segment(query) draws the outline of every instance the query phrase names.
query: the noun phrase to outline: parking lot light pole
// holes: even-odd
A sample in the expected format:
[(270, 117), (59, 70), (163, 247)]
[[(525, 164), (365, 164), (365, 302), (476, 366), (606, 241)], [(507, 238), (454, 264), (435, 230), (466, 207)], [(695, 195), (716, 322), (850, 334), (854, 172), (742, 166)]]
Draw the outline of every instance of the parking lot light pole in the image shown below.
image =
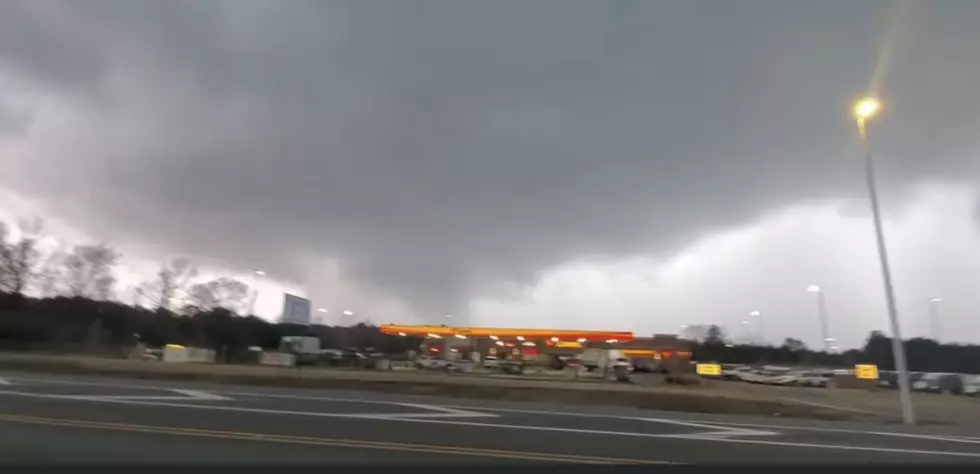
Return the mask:
[(931, 335), (934, 341), (941, 344), (941, 340), (939, 318), (939, 313), (940, 303), (942, 303), (942, 298), (936, 297), (932, 297), (928, 299), (929, 305), (929, 322)]
[(758, 319), (758, 325), (757, 332), (760, 338), (760, 344), (761, 342), (764, 346), (766, 342), (766, 337), (764, 321), (762, 312), (758, 310), (754, 310), (749, 313), (750, 317), (751, 316)]
[(822, 343), (825, 351), (829, 353), (831, 351), (832, 339), (829, 332), (829, 324), (826, 306), (826, 300), (824, 291), (822, 287), (818, 285), (810, 285), (806, 291), (816, 294), (817, 314), (821, 329)]
[(872, 118), (879, 112), (881, 105), (877, 98), (867, 97), (859, 100), (855, 105), (853, 111), (856, 120), (859, 136), (864, 152), (865, 176), (871, 206), (877, 246), (891, 330), (893, 355), (897, 369), (903, 422), (909, 425), (915, 424), (915, 418), (912, 404), (910, 386), (910, 376), (898, 318), (896, 300), (880, 214), (880, 210), (875, 179), (873, 158), (867, 133), (866, 122)]

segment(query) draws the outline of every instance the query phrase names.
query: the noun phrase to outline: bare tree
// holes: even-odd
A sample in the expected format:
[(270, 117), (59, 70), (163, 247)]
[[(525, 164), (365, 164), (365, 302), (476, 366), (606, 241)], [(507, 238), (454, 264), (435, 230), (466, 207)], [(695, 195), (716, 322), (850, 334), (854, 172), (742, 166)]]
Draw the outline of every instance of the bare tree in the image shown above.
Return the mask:
[(783, 346), (789, 350), (794, 352), (805, 351), (807, 348), (804, 342), (798, 339), (788, 337), (784, 341)]
[(65, 257), (63, 280), (67, 296), (76, 297), (83, 297), (98, 300), (106, 300), (112, 297), (113, 289), (116, 279), (112, 272), (120, 254), (105, 244), (97, 245), (83, 245), (75, 246), (70, 254)]
[(9, 228), (5, 222), (0, 221), (0, 291), (9, 291), (9, 289), (12, 285), (11, 282), (10, 269), (7, 263), (9, 257), (12, 253), (12, 245), (9, 241)]
[(37, 249), (37, 243), (43, 226), (41, 220), (36, 220), (30, 223), (22, 223), (18, 226), (19, 236), (16, 240), (11, 238), (9, 230), (5, 223), (0, 222), (0, 290), (22, 297), (25, 290), (34, 278), (38, 265), (40, 253)]
[(181, 257), (161, 264), (156, 280), (139, 286), (136, 290), (139, 297), (148, 299), (150, 304), (154, 305), (159, 310), (169, 311), (173, 300), (179, 296), (183, 296), (189, 293), (188, 284), (193, 278), (197, 276), (198, 270), (189, 259)]
[(690, 341), (701, 342), (707, 339), (710, 327), (711, 326), (700, 324), (695, 324), (691, 325), (686, 325), (682, 326), (681, 337)]
[(60, 295), (59, 286), (63, 278), (65, 267), (65, 261), (68, 255), (60, 246), (49, 251), (41, 259), (35, 272), (34, 283), (34, 288), (38, 295), (43, 298), (50, 298)]
[(203, 311), (211, 310), (217, 308), (224, 308), (239, 314), (246, 310), (249, 293), (248, 285), (236, 279), (223, 277), (209, 282), (195, 284), (190, 287), (189, 293), (191, 304)]

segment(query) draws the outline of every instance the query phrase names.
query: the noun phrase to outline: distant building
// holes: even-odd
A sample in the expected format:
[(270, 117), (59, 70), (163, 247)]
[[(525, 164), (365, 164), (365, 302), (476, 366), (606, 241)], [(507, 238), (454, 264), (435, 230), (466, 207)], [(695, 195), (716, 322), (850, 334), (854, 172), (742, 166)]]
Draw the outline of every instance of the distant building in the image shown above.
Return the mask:
[(311, 325), (311, 305), (309, 300), (292, 294), (284, 294), (284, 301), (282, 314), (280, 318), (280, 323), (307, 325)]

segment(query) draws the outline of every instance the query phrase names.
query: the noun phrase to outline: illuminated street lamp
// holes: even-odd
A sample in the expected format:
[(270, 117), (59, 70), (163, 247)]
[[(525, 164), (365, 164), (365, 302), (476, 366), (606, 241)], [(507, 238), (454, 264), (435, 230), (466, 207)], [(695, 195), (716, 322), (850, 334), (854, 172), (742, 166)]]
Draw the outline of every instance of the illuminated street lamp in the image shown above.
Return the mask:
[(860, 140), (864, 153), (865, 179), (871, 205), (877, 247), (890, 323), (893, 354), (897, 370), (903, 419), (905, 424), (915, 424), (915, 419), (910, 390), (910, 379), (898, 315), (895, 294), (882, 224), (874, 170), (874, 163), (866, 125), (881, 109), (881, 103), (877, 98), (868, 96), (860, 99), (854, 104), (853, 111), (857, 126)]
[(874, 117), (881, 110), (881, 103), (877, 98), (871, 97), (864, 97), (856, 102), (853, 109), (854, 115), (860, 127), (863, 127), (865, 121)]

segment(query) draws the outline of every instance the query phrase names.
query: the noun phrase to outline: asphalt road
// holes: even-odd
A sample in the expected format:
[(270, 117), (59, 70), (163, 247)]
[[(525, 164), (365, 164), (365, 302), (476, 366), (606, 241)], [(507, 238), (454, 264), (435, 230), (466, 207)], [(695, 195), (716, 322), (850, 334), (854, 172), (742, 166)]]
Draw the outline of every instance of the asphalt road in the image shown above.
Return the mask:
[(343, 391), (280, 389), (208, 384), (0, 373), (0, 463), (219, 463), (223, 464), (302, 463), (581, 463), (606, 464), (673, 463), (980, 463), (980, 434), (944, 426), (912, 427), (688, 414), (627, 409), (445, 399)]

